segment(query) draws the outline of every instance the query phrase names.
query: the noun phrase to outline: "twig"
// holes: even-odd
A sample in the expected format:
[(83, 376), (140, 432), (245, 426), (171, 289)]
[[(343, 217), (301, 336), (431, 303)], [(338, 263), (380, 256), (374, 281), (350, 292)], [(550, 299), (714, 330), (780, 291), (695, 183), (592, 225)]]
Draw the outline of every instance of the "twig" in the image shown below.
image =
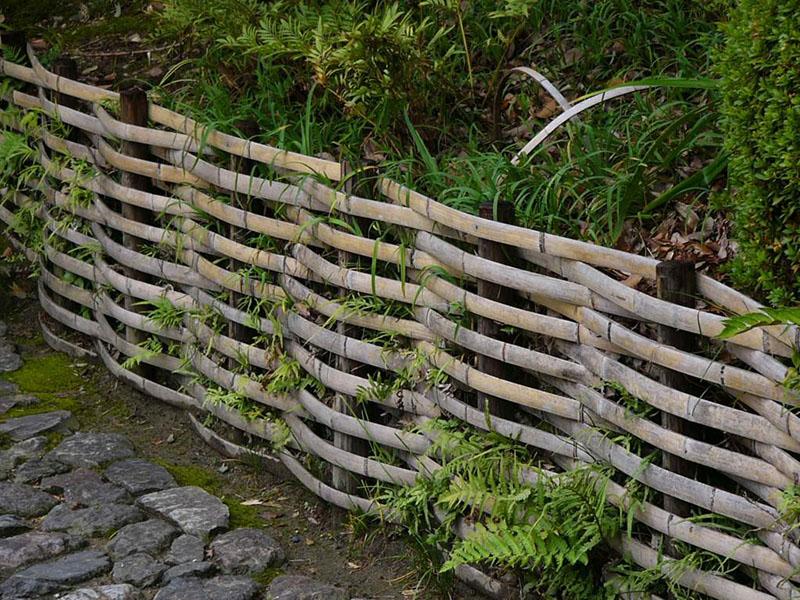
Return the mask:
[(123, 56), (135, 54), (140, 54), (160, 51), (174, 47), (178, 44), (177, 43), (174, 43), (155, 48), (131, 50), (127, 50), (110, 52), (93, 52), (91, 53), (78, 51), (77, 53), (87, 57), (100, 57)]

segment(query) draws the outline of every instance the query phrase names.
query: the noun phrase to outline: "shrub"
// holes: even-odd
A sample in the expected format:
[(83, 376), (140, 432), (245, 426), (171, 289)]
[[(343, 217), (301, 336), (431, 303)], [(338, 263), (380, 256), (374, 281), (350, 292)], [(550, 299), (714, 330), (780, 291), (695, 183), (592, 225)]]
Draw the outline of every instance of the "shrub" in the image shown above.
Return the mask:
[(722, 79), (722, 110), (727, 146), (731, 155), (730, 179), (735, 192), (732, 196), (736, 238), (741, 248), (730, 270), (734, 281), (764, 295), (774, 304), (783, 305), (800, 301), (800, 247), (798, 236), (800, 217), (800, 147), (798, 140), (800, 124), (800, 0), (739, 0), (725, 29), (727, 40), (718, 58), (718, 72)]

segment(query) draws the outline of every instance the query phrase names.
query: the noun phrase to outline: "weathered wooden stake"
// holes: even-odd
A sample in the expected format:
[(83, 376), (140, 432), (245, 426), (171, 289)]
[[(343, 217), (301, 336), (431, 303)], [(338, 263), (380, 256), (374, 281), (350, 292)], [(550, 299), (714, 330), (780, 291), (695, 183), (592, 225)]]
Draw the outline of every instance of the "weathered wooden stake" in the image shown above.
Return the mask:
[[(139, 87), (131, 87), (120, 92), (120, 120), (125, 123), (140, 126), (147, 126), (148, 120), (148, 102), (145, 90)], [(151, 219), (148, 210), (140, 207), (134, 206), (126, 202), (121, 202), (121, 212), (124, 218), (141, 223), (149, 223)], [(122, 185), (131, 188), (146, 191), (150, 189), (150, 183), (147, 177), (137, 174), (123, 171), (121, 179)], [(143, 159), (151, 159), (148, 147), (143, 144), (127, 141), (123, 141), (122, 146), (122, 153), (131, 157)], [(141, 252), (143, 241), (131, 234), (123, 233), (123, 247), (137, 252)], [(144, 333), (134, 327), (126, 327), (126, 338), (129, 343), (140, 344), (147, 338)], [(145, 281), (149, 279), (146, 275), (130, 267), (124, 267), (123, 272), (129, 278)], [(136, 299), (125, 296), (125, 308), (136, 312), (139, 307), (134, 306)], [(138, 372), (143, 375), (148, 370), (142, 365)]]
[[(333, 466), (332, 471), (332, 485), (341, 491), (351, 494), (356, 494), (359, 482), (358, 477), (348, 470)], [(366, 455), (368, 449), (365, 440), (349, 436), (334, 430), (334, 446), (353, 454)], [(334, 398), (334, 409), (345, 414), (358, 416), (353, 409), (354, 400), (342, 394), (336, 394)], [(352, 168), (348, 161), (341, 159), (342, 171), (343, 191), (351, 193), (353, 189)], [(356, 363), (346, 357), (336, 356), (336, 369), (349, 373)], [(338, 266), (347, 267), (353, 257), (349, 252), (339, 250), (337, 258)], [(337, 333), (345, 335), (352, 331), (352, 327), (342, 322), (337, 322)], [(343, 289), (344, 294), (348, 291)]]
[[(77, 78), (78, 69), (77, 62), (69, 57), (60, 57), (54, 61), (52, 69), (53, 73), (59, 76), (73, 79)], [(52, 92), (49, 94), (52, 101), (59, 105), (73, 109), (77, 109), (79, 105), (78, 99), (68, 95), (57, 92)], [(63, 297), (53, 293), (55, 302), (61, 306), (69, 309), (73, 312), (77, 312), (75, 304)], [(57, 265), (52, 264), (53, 274), (60, 279), (64, 279), (66, 271)], [(71, 141), (77, 141), (79, 134), (79, 130), (70, 127), (66, 138)]]
[[(659, 262), (656, 269), (657, 295), (659, 299), (684, 306), (694, 306), (696, 294), (696, 275), (693, 263), (671, 260)], [(659, 324), (657, 333), (658, 341), (681, 350), (694, 351), (697, 345), (696, 335)], [(686, 391), (691, 382), (685, 374), (665, 368), (659, 368), (659, 379), (664, 385), (676, 390)], [(662, 466), (674, 473), (691, 477), (692, 473), (691, 463), (682, 458), (663, 452), (662, 457)], [(689, 436), (695, 428), (684, 419), (663, 411), (661, 415), (662, 426), (669, 430)], [(689, 504), (664, 494), (663, 505), (665, 510), (682, 517), (690, 516)]]
[[(514, 206), (509, 202), (485, 202), (479, 206), (479, 217), (487, 219), (495, 220), (505, 223), (514, 223)], [(510, 418), (513, 414), (513, 407), (509, 402), (478, 392), (477, 397), (477, 407), (493, 415), (503, 418)], [(507, 263), (506, 253), (502, 244), (487, 239), (478, 239), (478, 256), (500, 263)], [(508, 301), (510, 294), (509, 290), (494, 283), (479, 279), (477, 283), (477, 294), (482, 297), (503, 302)], [(477, 368), (486, 374), (505, 379), (506, 373), (506, 367), (504, 363), (494, 358), (478, 354), (477, 361)], [(477, 328), (479, 333), (496, 339), (500, 332), (500, 326), (494, 320), (483, 317), (478, 317)]]
[[(77, 79), (78, 75), (78, 66), (76, 61), (69, 57), (60, 57), (53, 63), (52, 70), (56, 75), (70, 79)], [(79, 106), (79, 100), (75, 97), (57, 92), (53, 92), (53, 101), (60, 105), (68, 108), (77, 109)], [(72, 141), (77, 141), (78, 133), (77, 129), (71, 129), (68, 138)]]
[[(253, 337), (248, 327), (235, 321), (228, 320), (228, 336), (236, 340), (249, 343)], [(256, 163), (254, 161), (236, 156), (230, 156), (230, 169), (236, 172), (249, 175)], [(257, 131), (257, 122), (249, 120), (237, 124), (238, 129), (248, 138), (254, 136)], [(234, 191), (231, 194), (231, 206), (242, 209), (248, 209), (248, 196)], [(233, 225), (229, 225), (229, 233), (230, 239), (241, 243), (245, 243), (246, 231)], [(234, 308), (239, 308), (240, 303), (243, 296), (236, 292), (230, 291), (228, 304)], [(231, 258), (229, 264), (229, 270), (236, 274), (244, 264)], [(228, 360), (230, 368), (238, 367), (238, 362), (234, 357)]]

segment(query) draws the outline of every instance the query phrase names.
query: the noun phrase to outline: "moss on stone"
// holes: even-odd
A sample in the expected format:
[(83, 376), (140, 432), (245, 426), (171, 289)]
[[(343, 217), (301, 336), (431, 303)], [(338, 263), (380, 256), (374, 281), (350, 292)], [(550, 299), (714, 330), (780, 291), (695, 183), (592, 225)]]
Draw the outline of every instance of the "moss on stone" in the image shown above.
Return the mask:
[(262, 586), (266, 586), (270, 584), (275, 578), (283, 574), (283, 570), (279, 568), (275, 567), (269, 567), (260, 572), (251, 575), (251, 578), (257, 583)]
[(72, 361), (68, 356), (58, 353), (53, 353), (35, 357), (26, 357), (23, 366), (18, 370), (4, 375), (3, 379), (17, 384), (22, 392), (33, 394), (53, 394), (61, 392), (76, 391), (86, 385), (86, 380), (76, 373), (72, 366)]
[(70, 395), (56, 394), (40, 394), (36, 394), (39, 402), (29, 405), (22, 405), (14, 407), (3, 416), (2, 420), (31, 415), (60, 410), (65, 410), (70, 411), (74, 416), (80, 413), (81, 406), (77, 399)]

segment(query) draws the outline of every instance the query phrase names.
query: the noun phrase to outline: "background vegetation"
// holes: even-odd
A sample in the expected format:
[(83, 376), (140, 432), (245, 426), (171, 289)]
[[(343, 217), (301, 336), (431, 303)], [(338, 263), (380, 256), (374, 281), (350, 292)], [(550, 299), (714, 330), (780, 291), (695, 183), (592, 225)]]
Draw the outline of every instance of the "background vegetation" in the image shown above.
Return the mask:
[(800, 231), (800, 147), (797, 140), (800, 129), (800, 30), (798, 26), (799, 2), (790, 0), (740, 0), (725, 29), (727, 41), (719, 56), (718, 72), (722, 82), (723, 103), (721, 109), (724, 119), (727, 147), (731, 153), (730, 177), (735, 193), (735, 222), (740, 251), (733, 263), (732, 273), (737, 284), (755, 289), (779, 306), (800, 301), (800, 246), (798, 235)]

